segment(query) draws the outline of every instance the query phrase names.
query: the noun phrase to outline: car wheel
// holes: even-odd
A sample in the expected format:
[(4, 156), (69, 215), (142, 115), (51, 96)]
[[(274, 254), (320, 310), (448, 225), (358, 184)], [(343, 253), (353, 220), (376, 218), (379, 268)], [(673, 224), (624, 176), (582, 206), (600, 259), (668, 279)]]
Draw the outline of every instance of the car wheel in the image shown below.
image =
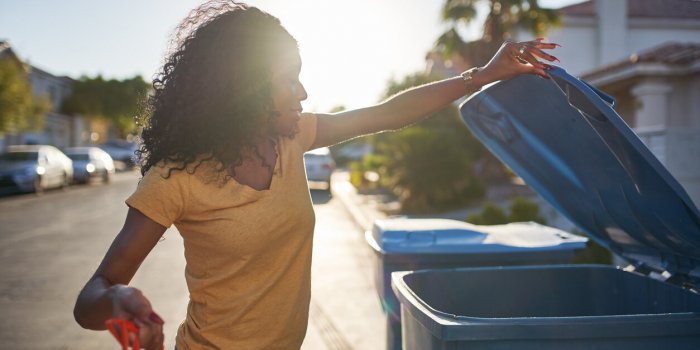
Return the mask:
[(37, 176), (34, 181), (33, 188), (34, 193), (37, 195), (41, 195), (44, 193), (44, 189), (41, 176)]
[(61, 181), (59, 187), (60, 189), (64, 189), (70, 185), (68, 177), (66, 173), (64, 172), (62, 175)]

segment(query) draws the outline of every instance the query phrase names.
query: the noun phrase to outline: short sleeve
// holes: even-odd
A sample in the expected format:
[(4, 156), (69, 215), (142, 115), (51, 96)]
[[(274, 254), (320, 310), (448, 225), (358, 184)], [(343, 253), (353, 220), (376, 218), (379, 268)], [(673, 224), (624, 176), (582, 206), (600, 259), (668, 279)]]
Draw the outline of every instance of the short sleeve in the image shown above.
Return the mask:
[(169, 227), (183, 215), (185, 206), (185, 200), (188, 189), (186, 181), (188, 180), (188, 173), (184, 171), (172, 171), (168, 177), (168, 169), (162, 166), (155, 165), (144, 176), (139, 183), (136, 190), (125, 202), (128, 206), (137, 210), (152, 220), (167, 228)]
[(299, 134), (295, 137), (297, 137), (304, 151), (310, 150), (316, 138), (317, 124), (317, 116), (314, 114), (310, 114), (306, 113), (308, 114), (303, 114), (299, 122)]

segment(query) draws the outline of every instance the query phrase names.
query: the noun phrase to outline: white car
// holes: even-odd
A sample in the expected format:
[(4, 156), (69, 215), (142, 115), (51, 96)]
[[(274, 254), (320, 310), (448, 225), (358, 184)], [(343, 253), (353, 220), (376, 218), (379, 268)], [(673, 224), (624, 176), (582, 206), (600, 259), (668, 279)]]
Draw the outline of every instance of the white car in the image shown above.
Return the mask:
[(75, 147), (65, 149), (65, 154), (71, 159), (73, 163), (74, 179), (76, 182), (87, 183), (94, 178), (99, 178), (105, 183), (109, 182), (111, 176), (115, 171), (114, 163), (110, 155), (103, 150), (97, 147)]
[(11, 192), (16, 191), (41, 193), (44, 189), (68, 186), (72, 182), (73, 174), (72, 161), (57, 148), (47, 145), (17, 145), (8, 147), (8, 151), (0, 156), (0, 192)]
[(319, 182), (327, 184), (326, 188), (329, 192), (331, 188), (331, 175), (335, 167), (335, 163), (331, 155), (330, 150), (326, 147), (321, 148), (310, 151), (304, 154), (304, 160), (307, 178), (310, 183), (317, 183)]

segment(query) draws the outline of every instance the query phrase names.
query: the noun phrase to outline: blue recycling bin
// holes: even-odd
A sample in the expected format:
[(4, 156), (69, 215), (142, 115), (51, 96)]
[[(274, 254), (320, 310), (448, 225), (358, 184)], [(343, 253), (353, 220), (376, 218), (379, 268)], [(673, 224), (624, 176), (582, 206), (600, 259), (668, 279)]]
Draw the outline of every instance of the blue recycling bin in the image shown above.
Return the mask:
[(522, 267), (484, 268), (398, 272), (392, 275), (392, 287), (401, 302), (403, 348), (411, 349), (700, 349), (700, 214), (684, 190), (613, 109), (614, 100), (558, 68), (549, 71), (551, 81), (527, 75), (494, 84), (468, 99), (460, 108), (463, 119), (472, 132), (502, 161), (590, 237), (632, 263), (624, 269), (602, 266), (546, 265)]
[(566, 263), (574, 257), (576, 251), (584, 248), (588, 240), (584, 237), (573, 235), (557, 229), (532, 222), (489, 226), (479, 226), (456, 220), (393, 218), (374, 222), (373, 230), (365, 233), (367, 243), (376, 254), (375, 283), (382, 307), (387, 316), (387, 349), (401, 349), (401, 320), (399, 303), (391, 289), (391, 272), (398, 271), (437, 268)]

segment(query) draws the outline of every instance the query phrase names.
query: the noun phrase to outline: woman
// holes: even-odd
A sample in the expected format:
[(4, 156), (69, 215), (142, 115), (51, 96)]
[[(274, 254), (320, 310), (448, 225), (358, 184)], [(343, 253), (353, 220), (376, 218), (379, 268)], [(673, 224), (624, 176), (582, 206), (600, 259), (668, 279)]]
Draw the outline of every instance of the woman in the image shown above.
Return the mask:
[(314, 148), (332, 145), (354, 137), (404, 127), (488, 83), (528, 73), (547, 77), (542, 59), (556, 60), (541, 49), (553, 49), (555, 44), (534, 41), (504, 44), (486, 66), (468, 71), (459, 76), (405, 91), (378, 105), (331, 115), (302, 114), (301, 102), (308, 96), (298, 77), (302, 65), (296, 42), (275, 17), (252, 7), (227, 1), (216, 1), (198, 7), (181, 25), (176, 48), (153, 83), (155, 92), (150, 101), (149, 116), (144, 126), (141, 159), (143, 177), (135, 193), (125, 201), (129, 207), (126, 221), (93, 277), (88, 281), (78, 297), (74, 312), (77, 322), (86, 329), (105, 329), (105, 320), (113, 317), (132, 319), (140, 328), (141, 340), (147, 349), (159, 349), (163, 343), (162, 321), (141, 291), (128, 285), (139, 266), (170, 225), (175, 224), (184, 239), (187, 267), (185, 273), (190, 296), (186, 319), (177, 332), (177, 347), (181, 350), (210, 349), (299, 349), (306, 331), (310, 293), (311, 244), (315, 218), (304, 172), (303, 153)]

